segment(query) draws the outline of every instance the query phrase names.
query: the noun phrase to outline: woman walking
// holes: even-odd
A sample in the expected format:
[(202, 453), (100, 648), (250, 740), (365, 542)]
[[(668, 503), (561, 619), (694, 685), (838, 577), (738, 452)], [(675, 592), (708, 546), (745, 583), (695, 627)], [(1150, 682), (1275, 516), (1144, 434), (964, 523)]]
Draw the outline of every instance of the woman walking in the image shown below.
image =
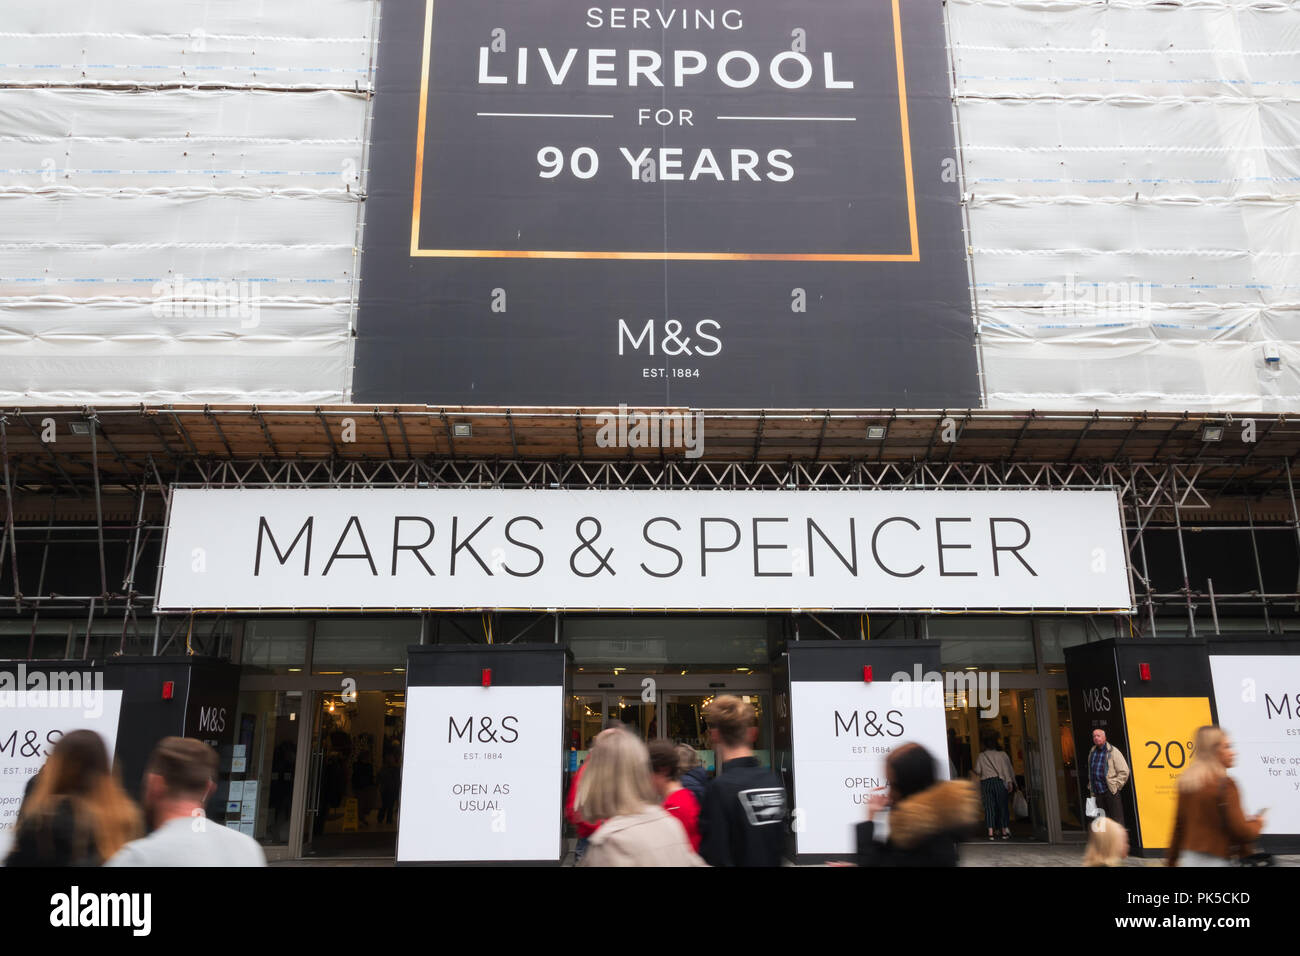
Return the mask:
[[(868, 801), (868, 820), (857, 827), (857, 861), (859, 866), (956, 866), (958, 861), (957, 843), (979, 819), (980, 805), (975, 787), (970, 780), (943, 781), (936, 778), (934, 759), (922, 746), (910, 742), (893, 751), (885, 761), (887, 792), (874, 794)], [(889, 837), (884, 843), (874, 840), (875, 815), (887, 807), (889, 811)]]
[(6, 866), (99, 866), (128, 842), (144, 835), (140, 811), (113, 777), (103, 739), (93, 730), (76, 730), (62, 736), (54, 746), (20, 812)]
[(1178, 798), (1174, 830), (1167, 856), (1168, 866), (1228, 866), (1234, 856), (1245, 856), (1264, 826), (1264, 813), (1247, 818), (1243, 813), (1239, 791), (1227, 771), (1235, 764), (1235, 752), (1227, 735), (1217, 726), (1204, 726), (1197, 730), (1192, 760), (1178, 780)]
[(661, 806), (651, 776), (650, 758), (645, 744), (626, 730), (607, 730), (598, 735), (586, 762), (576, 795), (575, 811), (588, 822), (603, 821), (589, 839), (589, 846), (578, 866), (704, 866), (704, 861), (693, 851), (684, 827)]
[(985, 738), (983, 748), (974, 768), (980, 779), (988, 838), (991, 842), (995, 837), (995, 830), (1001, 829), (1002, 840), (1010, 840), (1009, 819), (1009, 796), (1015, 786), (1015, 775), (1009, 756), (1002, 750), (996, 736), (990, 735)]

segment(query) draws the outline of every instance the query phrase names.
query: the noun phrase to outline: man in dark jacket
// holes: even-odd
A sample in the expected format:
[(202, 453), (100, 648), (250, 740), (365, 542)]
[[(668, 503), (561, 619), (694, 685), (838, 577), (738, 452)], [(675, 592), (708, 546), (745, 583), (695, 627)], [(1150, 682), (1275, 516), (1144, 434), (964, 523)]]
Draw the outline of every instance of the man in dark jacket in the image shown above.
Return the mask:
[(723, 694), (709, 704), (705, 714), (717, 758), (718, 774), (707, 789), (700, 817), (701, 843), (699, 853), (711, 866), (780, 866), (785, 844), (786, 792), (774, 772), (760, 766), (752, 748), (758, 731), (755, 710), (751, 704), (735, 696)]

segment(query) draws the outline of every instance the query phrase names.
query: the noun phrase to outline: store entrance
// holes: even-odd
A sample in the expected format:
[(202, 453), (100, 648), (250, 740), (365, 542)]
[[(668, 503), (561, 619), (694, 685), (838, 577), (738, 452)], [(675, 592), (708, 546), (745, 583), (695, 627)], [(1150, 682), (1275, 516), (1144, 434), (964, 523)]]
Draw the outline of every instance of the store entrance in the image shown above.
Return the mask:
[(575, 679), (566, 707), (566, 736), (569, 771), (575, 770), (585, 759), (593, 739), (601, 730), (620, 724), (647, 741), (661, 739), (688, 744), (696, 750), (703, 766), (714, 773), (715, 759), (704, 718), (704, 708), (718, 694), (734, 694), (747, 699), (756, 709), (759, 731), (754, 753), (762, 765), (771, 767), (771, 679), (764, 675), (743, 676), (724, 673), (685, 676), (657, 675), (650, 677), (582, 677)]
[(400, 782), (405, 710), (404, 692), (395, 690), (314, 693), (314, 718), (302, 844), (302, 856), (329, 857), (395, 857), (399, 811)]
[(1001, 689), (998, 695), (997, 712), (991, 715), (980, 711), (958, 695), (947, 700), (948, 749), (949, 773), (957, 777), (966, 777), (972, 773), (982, 751), (999, 749), (1008, 755), (1015, 775), (1015, 791), (1008, 797), (1009, 827), (1014, 840), (1046, 841), (1050, 839), (1042, 733), (1038, 710), (1040, 692), (1035, 689)]

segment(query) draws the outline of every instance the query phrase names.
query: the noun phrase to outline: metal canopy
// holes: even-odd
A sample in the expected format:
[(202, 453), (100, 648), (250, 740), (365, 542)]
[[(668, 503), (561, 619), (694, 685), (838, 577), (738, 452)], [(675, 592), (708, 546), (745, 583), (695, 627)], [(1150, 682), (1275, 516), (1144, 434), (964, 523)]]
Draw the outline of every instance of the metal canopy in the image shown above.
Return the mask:
[[(1300, 416), (1008, 412), (980, 410), (705, 410), (698, 413), (703, 455), (689, 458), (682, 447), (633, 447), (607, 442), (617, 423), (602, 409), (396, 406), (167, 406), (28, 408), (0, 412), (0, 457), (4, 464), (4, 510), (0, 514), (0, 608), (32, 614), (33, 636), (39, 608), (87, 607), (87, 636), (96, 614), (122, 615), (121, 646), (153, 600), (136, 587), (137, 570), (147, 545), (163, 532), (169, 490), (179, 484), (230, 487), (794, 488), (812, 490), (891, 488), (1114, 488), (1124, 509), (1129, 563), (1139, 610), (1136, 632), (1155, 633), (1157, 608), (1183, 610), (1194, 634), (1197, 608), (1244, 606), (1282, 613), (1300, 600), (1300, 591), (1266, 594), (1256, 532), (1300, 538), (1300, 517), (1291, 465), (1300, 450)], [(21, 592), (16, 539), (44, 542), (37, 573), (45, 566), (52, 530), (76, 536), (98, 554), (97, 594), (63, 595)], [(1214, 595), (1212, 582), (1190, 582), (1183, 537), (1205, 529), (1248, 533), (1260, 582), (1254, 591)], [(1174, 592), (1155, 586), (1147, 564), (1147, 539), (1152, 532), (1175, 534), (1183, 586)], [(105, 530), (131, 538), (126, 568), (111, 567), (105, 549)], [(637, 411), (682, 416), (686, 408)]]
[[(127, 475), (196, 458), (287, 460), (416, 460), (425, 458), (547, 460), (685, 460), (683, 448), (609, 446), (601, 440), (601, 429), (617, 412), (608, 409), (390, 406), (160, 406), (121, 408), (28, 407), (5, 411), (10, 455), (23, 468), (89, 478), (92, 438), (84, 423), (98, 420), (101, 476)], [(1206, 466), (1249, 469), (1257, 459), (1291, 458), (1300, 452), (1300, 417), (1141, 413), (1068, 413), (971, 410), (732, 409), (699, 411), (705, 461), (845, 461), (998, 462), (1195, 461)], [(685, 408), (636, 409), (647, 415), (681, 416), (695, 413)], [(1222, 429), (1221, 441), (1203, 441), (1205, 426)], [(884, 427), (884, 438), (868, 438), (868, 427)]]

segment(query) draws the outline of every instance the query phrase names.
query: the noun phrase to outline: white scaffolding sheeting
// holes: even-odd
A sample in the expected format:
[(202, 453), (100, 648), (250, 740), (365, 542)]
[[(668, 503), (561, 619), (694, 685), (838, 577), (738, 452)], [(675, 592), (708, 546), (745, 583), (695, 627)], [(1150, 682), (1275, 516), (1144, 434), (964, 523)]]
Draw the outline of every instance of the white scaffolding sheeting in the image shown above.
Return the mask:
[(1292, 410), (1300, 409), (1300, 2), (1193, 0), (1178, 4), (1148, 0), (949, 0), (949, 15), (979, 340), (987, 406), (997, 408)]
[(101, 3), (94, 0), (62, 0), (58, 3), (7, 5), (0, 29), (0, 83), (46, 85), (128, 84), (147, 87), (164, 85), (365, 90), (370, 87), (371, 28), (375, 0), (181, 0), (133, 0), (129, 3)]
[(75, 2), (16, 7), (0, 26), (0, 403), (331, 402), (344, 401), (350, 388), (355, 304), (378, 0), (200, 0), (114, 4)]

